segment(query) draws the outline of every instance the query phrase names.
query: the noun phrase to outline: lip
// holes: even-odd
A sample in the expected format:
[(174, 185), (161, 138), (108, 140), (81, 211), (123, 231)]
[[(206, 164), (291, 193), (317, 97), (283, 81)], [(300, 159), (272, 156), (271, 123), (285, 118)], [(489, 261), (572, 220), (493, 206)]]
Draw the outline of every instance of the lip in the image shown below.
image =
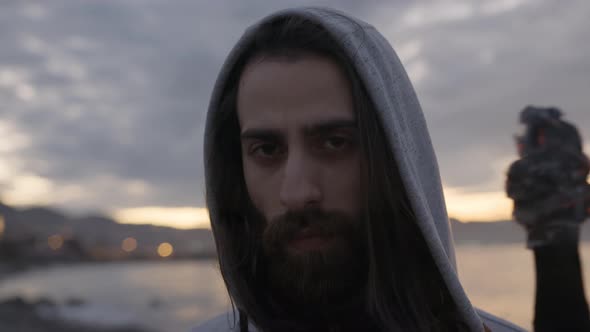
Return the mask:
[(319, 231), (319, 230), (308, 227), (307, 227), (295, 234), (296, 235), (292, 238), (295, 240), (307, 238), (318, 237), (325, 237), (324, 233)]
[(325, 235), (324, 233), (312, 229), (306, 228), (295, 235), (289, 244), (291, 248), (301, 251), (319, 250), (326, 246), (332, 241), (333, 237)]

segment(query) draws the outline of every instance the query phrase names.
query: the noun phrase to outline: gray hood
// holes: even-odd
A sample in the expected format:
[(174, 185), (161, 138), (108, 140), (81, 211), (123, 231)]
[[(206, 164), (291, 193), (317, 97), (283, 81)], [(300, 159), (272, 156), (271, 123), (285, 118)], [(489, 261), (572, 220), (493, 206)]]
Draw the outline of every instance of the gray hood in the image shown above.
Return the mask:
[[(456, 269), (455, 252), (440, 179), (438, 165), (422, 111), (415, 92), (402, 64), (387, 40), (371, 25), (331, 9), (315, 8), (301, 8), (281, 11), (265, 18), (247, 30), (229, 55), (215, 85), (209, 109), (207, 128), (205, 134), (205, 159), (212, 150), (208, 138), (210, 134), (210, 114), (220, 107), (222, 91), (229, 73), (242, 53), (244, 47), (256, 32), (258, 25), (279, 16), (301, 16), (318, 23), (331, 33), (334, 38), (339, 41), (354, 65), (374, 104), (381, 120), (401, 174), (401, 178), (405, 187), (419, 227), (440, 272), (461, 313), (473, 331), (482, 331), (482, 318), (471, 304), (460, 283)], [(215, 223), (216, 215), (215, 204), (209, 200), (211, 219)], [(505, 329), (485, 318), (487, 325), (501, 331)], [(360, 26), (365, 30), (363, 34), (354, 33)], [(215, 331), (211, 324), (205, 331)], [(219, 320), (227, 325), (227, 318)], [(212, 185), (207, 178), (207, 186)]]

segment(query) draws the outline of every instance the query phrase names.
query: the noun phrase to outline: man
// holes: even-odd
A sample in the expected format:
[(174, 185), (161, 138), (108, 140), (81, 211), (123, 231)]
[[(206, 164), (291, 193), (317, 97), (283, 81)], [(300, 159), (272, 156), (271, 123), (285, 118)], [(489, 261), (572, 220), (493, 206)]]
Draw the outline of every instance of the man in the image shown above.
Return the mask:
[(436, 160), (421, 109), (410, 82), (399, 60), (386, 40), (370, 25), (332, 10), (309, 8), (282, 11), (265, 18), (246, 32), (230, 54), (217, 81), (210, 104), (205, 133), (205, 159), (208, 205), (219, 257), (220, 269), (239, 319), (231, 321), (226, 314), (200, 326), (196, 331), (482, 331), (521, 331), (517, 327), (474, 308), (466, 296), (456, 275), (455, 258)]

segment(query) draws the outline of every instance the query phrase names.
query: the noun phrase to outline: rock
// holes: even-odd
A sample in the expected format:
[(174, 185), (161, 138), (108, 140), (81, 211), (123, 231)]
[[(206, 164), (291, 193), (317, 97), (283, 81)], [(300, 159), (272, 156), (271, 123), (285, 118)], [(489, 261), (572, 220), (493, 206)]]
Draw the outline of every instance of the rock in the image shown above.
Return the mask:
[(82, 299), (76, 298), (69, 298), (68, 300), (67, 298), (65, 305), (71, 307), (78, 307), (82, 306), (86, 304), (86, 301)]
[(32, 302), (32, 304), (38, 307), (42, 306), (45, 307), (55, 307), (56, 305), (56, 303), (52, 301), (52, 300), (46, 297), (42, 297), (36, 300), (37, 301)]
[(158, 298), (154, 298), (149, 302), (148, 306), (155, 309), (160, 307), (164, 304), (162, 300)]
[[(111, 328), (107, 327), (89, 326), (65, 321), (54, 315), (53, 316), (41, 315), (38, 309), (42, 308), (55, 307), (55, 303), (48, 299), (42, 298), (34, 302), (29, 302), (19, 297), (14, 297), (0, 301), (0, 331), (39, 332), (78, 332), (82, 331), (87, 332), (147, 332), (146, 330), (135, 327), (115, 327)], [(77, 299), (70, 299), (73, 305), (82, 305), (84, 301)]]

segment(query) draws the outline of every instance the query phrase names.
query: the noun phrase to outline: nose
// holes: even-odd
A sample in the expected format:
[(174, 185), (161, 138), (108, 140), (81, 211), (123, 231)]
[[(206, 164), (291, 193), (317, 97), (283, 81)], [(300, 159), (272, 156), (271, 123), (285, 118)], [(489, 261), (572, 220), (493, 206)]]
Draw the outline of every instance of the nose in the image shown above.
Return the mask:
[(321, 201), (322, 197), (322, 193), (318, 181), (319, 179), (317, 167), (314, 167), (313, 161), (298, 153), (294, 153), (293, 155), (289, 156), (284, 167), (284, 171), (280, 193), (280, 200), (282, 204), (287, 210), (294, 211), (300, 211), (310, 207), (318, 205)]

